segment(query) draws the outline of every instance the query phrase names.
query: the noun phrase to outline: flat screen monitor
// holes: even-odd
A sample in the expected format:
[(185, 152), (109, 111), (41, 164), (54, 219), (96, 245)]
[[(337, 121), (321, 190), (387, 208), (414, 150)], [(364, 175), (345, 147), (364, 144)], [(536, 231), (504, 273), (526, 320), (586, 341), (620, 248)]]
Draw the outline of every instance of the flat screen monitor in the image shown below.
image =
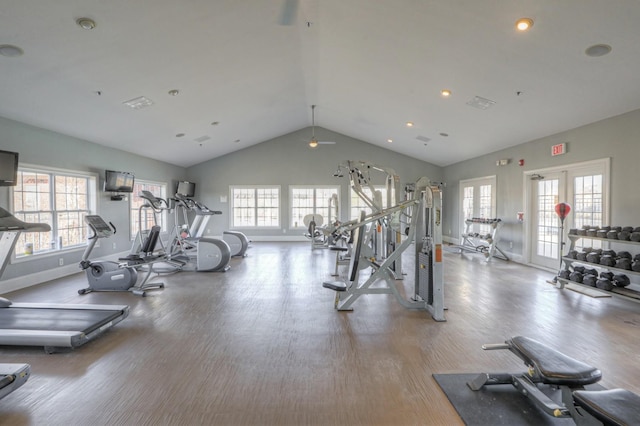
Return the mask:
[(15, 186), (17, 182), (18, 161), (19, 155), (17, 152), (13, 152), (0, 150), (0, 186)]
[(122, 172), (118, 171), (106, 170), (105, 173), (105, 183), (104, 190), (107, 192), (114, 192), (131, 193), (133, 192), (134, 180), (135, 178), (133, 174), (128, 172)]
[(176, 193), (177, 194), (187, 197), (194, 197), (195, 195), (195, 183), (186, 181), (180, 181), (177, 186)]

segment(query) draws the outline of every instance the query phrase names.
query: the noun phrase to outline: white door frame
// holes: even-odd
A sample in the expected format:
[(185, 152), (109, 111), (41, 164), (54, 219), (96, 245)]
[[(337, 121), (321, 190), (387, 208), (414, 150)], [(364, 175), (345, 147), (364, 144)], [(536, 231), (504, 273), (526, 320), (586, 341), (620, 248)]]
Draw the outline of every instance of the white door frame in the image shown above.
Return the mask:
[(523, 185), (525, 221), (523, 240), (523, 259), (525, 264), (532, 266), (538, 266), (531, 263), (531, 230), (530, 223), (532, 217), (531, 182), (531, 177), (536, 174), (544, 176), (545, 173), (570, 172), (583, 168), (588, 168), (603, 167), (603, 180), (602, 184), (603, 190), (603, 223), (608, 223), (610, 216), (610, 170), (611, 158), (607, 157), (601, 159), (569, 164), (564, 165), (526, 171), (523, 174)]

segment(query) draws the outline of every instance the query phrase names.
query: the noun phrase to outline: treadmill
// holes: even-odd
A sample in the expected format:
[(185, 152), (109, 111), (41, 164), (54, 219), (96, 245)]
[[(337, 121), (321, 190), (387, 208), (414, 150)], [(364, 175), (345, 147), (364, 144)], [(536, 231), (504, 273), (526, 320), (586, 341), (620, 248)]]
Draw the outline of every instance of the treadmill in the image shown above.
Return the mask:
[(0, 399), (12, 392), (24, 384), (27, 380), (30, 374), (30, 368), (29, 364), (16, 364), (0, 363)]
[[(29, 346), (43, 346), (46, 353), (52, 353), (80, 346), (96, 338), (127, 317), (129, 313), (129, 307), (124, 305), (26, 303), (13, 303), (8, 299), (0, 297), (0, 345)], [(22, 222), (0, 206), (0, 278), (3, 273), (21, 232), (49, 232), (51, 227), (47, 224)], [(0, 376), (4, 373), (0, 369)]]

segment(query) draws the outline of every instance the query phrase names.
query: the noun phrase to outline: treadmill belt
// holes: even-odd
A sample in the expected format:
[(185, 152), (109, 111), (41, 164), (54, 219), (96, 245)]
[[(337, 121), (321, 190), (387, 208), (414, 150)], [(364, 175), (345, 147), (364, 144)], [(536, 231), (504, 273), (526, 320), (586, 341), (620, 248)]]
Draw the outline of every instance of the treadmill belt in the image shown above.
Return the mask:
[(0, 329), (40, 330), (63, 331), (78, 331), (88, 334), (122, 315), (122, 311), (118, 310), (63, 309), (43, 308), (32, 308), (11, 307), (0, 309)]

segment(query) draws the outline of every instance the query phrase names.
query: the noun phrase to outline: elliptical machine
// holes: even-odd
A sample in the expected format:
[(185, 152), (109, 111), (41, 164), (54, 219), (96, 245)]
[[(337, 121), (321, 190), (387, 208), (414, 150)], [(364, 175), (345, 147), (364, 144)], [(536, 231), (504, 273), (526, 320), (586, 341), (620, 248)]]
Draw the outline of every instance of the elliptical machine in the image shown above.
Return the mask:
[[(186, 210), (193, 212), (195, 216), (189, 230), (190, 233), (193, 238), (203, 238), (206, 227), (212, 215), (221, 215), (222, 211), (215, 211), (211, 210), (205, 205), (193, 199), (187, 197), (181, 194), (177, 193), (175, 197), (184, 209), (184, 223), (187, 223), (188, 219), (186, 216)], [(239, 231), (234, 231), (228, 230), (223, 232), (223, 241), (228, 244), (231, 257), (247, 257), (246, 251), (249, 249), (249, 241), (245, 234)]]
[[(224, 240), (202, 237), (206, 223), (211, 215), (216, 213), (205, 208), (203, 209), (192, 200), (176, 193), (175, 203), (173, 207), (175, 216), (174, 231), (171, 236), (169, 252), (171, 261), (184, 263), (183, 270), (189, 265), (195, 265), (195, 271), (207, 271), (224, 272), (230, 269), (230, 262), (231, 254), (229, 246)], [(188, 212), (193, 211), (195, 215), (192, 226), (189, 223)], [(182, 220), (179, 216), (180, 210), (182, 214)]]
[[(147, 283), (151, 270), (151, 266), (147, 275), (140, 285), (136, 285), (139, 276), (135, 266), (156, 261), (160, 256), (137, 257), (143, 261), (136, 261), (132, 258), (126, 259), (124, 263), (100, 260), (94, 261), (88, 259), (99, 238), (108, 238), (116, 233), (116, 227), (110, 222), (109, 226), (99, 215), (88, 215), (83, 218), (92, 231), (92, 235), (88, 238), (89, 242), (83, 254), (79, 265), (81, 269), (85, 270), (89, 287), (77, 291), (81, 295), (96, 291), (129, 291), (136, 295), (146, 297), (146, 290), (164, 288), (164, 283)], [(151, 233), (143, 246), (143, 250), (151, 252), (157, 241), (160, 227)]]

